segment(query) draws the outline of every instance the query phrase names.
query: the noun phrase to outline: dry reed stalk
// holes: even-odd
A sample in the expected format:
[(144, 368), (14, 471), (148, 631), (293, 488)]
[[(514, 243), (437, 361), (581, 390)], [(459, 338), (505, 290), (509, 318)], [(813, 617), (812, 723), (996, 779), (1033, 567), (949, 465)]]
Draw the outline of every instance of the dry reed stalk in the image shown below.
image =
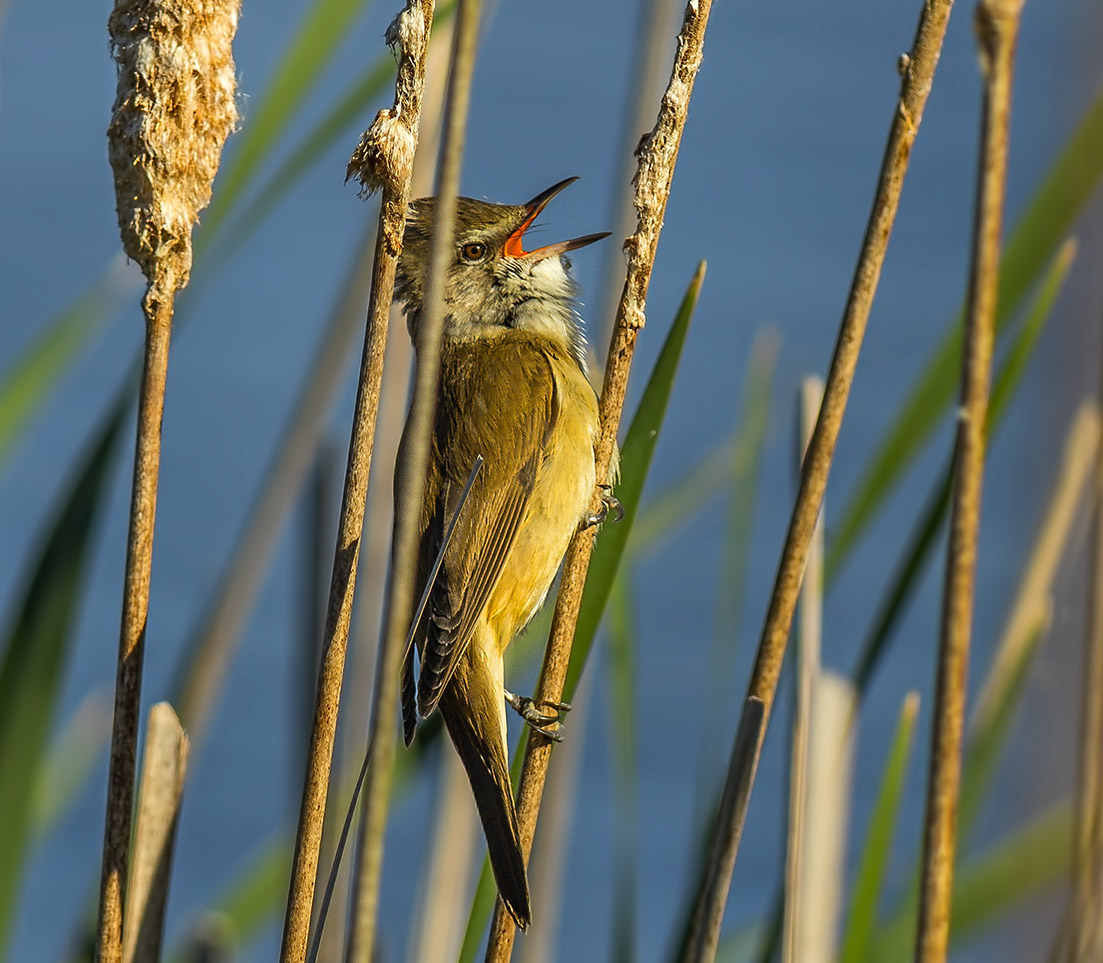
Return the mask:
[(1021, 674), (1023, 662), (1034, 649), (1033, 635), (1048, 619), (1058, 569), (1077, 531), (1078, 511), (1098, 456), (1103, 420), (1095, 402), (1084, 402), (1078, 409), (1066, 434), (1052, 489), (1029, 554), (1029, 560), (1014, 593), (1014, 600), (989, 670), (974, 704), (969, 721), (970, 735), (991, 729), (1010, 688)]
[[(1100, 908), (1103, 901), (1103, 748), (1103, 445), (1097, 445), (1091, 492), (1092, 519), (1088, 561), (1087, 606), (1084, 645), (1084, 666), (1081, 693), (1081, 754), (1079, 762), (1077, 797), (1077, 838), (1074, 850), (1074, 899), (1076, 926), (1075, 938), (1072, 942), (1078, 955), (1070, 957), (1072, 961), (1098, 958), (1103, 949), (1103, 922)], [(1099, 402), (1103, 404), (1103, 371), (1101, 373)]]
[[(691, 0), (686, 6), (671, 74), (654, 126), (637, 148), (638, 167), (634, 180), (637, 229), (623, 244), (629, 263), (607, 359), (599, 408), (601, 428), (595, 454), (597, 479), (607, 479), (637, 337), (645, 322), (646, 297), (662, 223), (695, 80), (702, 59), (705, 34), (712, 5), (710, 0)], [(549, 639), (534, 698), (539, 703), (560, 702), (594, 538), (591, 531), (579, 531), (572, 540), (566, 554)], [(535, 732), (529, 734), (517, 798), (517, 814), (522, 850), (527, 858), (531, 850), (552, 744), (549, 739)], [(517, 928), (499, 898), (495, 905), (486, 957), (487, 963), (500, 963), (510, 958)], [(601, 487), (593, 493), (590, 512), (595, 513), (601, 508)]]
[(172, 707), (167, 703), (157, 703), (150, 711), (139, 792), (132, 864), (128, 886), (123, 939), (123, 963), (157, 963), (161, 958), (164, 919), (178, 819), (187, 765), (189, 742)]
[(924, 838), (916, 958), (917, 963), (943, 963), (948, 948), (968, 662), (975, 587), (975, 574), (985, 448), (985, 429), (990, 385), (1006, 175), (1013, 63), (1023, 0), (981, 0), (976, 10), (976, 28), (985, 89), (960, 407), (954, 457), (950, 528), (942, 614)]
[(122, 931), (133, 800), (144, 644), (147, 620), (160, 455), (161, 429), (175, 293), (187, 284), (192, 260), (191, 231), (208, 199), (225, 140), (237, 122), (232, 44), (239, 11), (238, 0), (118, 0), (107, 24), (118, 69), (117, 94), (108, 131), (109, 155), (115, 178), (117, 212), (124, 252), (140, 265), (148, 283), (143, 305), (146, 333), (138, 406), (137, 431), (127, 547), (107, 797), (96, 954), (101, 963), (119, 963), (122, 951)]
[(369, 963), (374, 952), (384, 834), (388, 812), (395, 750), (400, 668), (414, 599), (420, 505), (423, 497), (436, 404), (444, 310), (444, 280), (452, 254), (454, 224), (477, 39), (480, 3), (476, 0), (458, 0), (445, 105), (435, 213), (423, 310), (417, 336), (415, 380), (406, 431), (409, 444), (400, 470), (404, 482), (396, 500), (389, 595), (385, 607), (369, 729), (365, 784), (353, 877), (352, 912), (345, 958), (352, 963)]
[[(953, 0), (928, 0), (923, 5), (912, 50), (899, 61), (903, 80), (880, 172), (878, 186), (828, 374), (823, 403), (806, 459), (760, 640), (744, 710), (739, 723), (708, 865), (698, 893), (697, 918), (710, 921), (703, 943), (692, 947), (685, 960), (712, 960), (731, 879), (764, 734), (775, 695), (811, 537), (818, 516), (861, 345), (899, 203), (911, 150), (918, 132), (938, 62)], [(752, 753), (742, 751), (757, 730)]]
[[(813, 688), (820, 672), (822, 641), (824, 532), (822, 504), (810, 546), (799, 602), (797, 625), (798, 662), (791, 746), (788, 825), (786, 841), (785, 896), (782, 936), (782, 963), (805, 963), (797, 950), (806, 944), (800, 931), (802, 886), (808, 812), (809, 725), (811, 721)], [(800, 462), (804, 459), (822, 401), (824, 383), (817, 377), (807, 377), (801, 384), (799, 403), (799, 430)]]
[(368, 482), (394, 279), (403, 236), (413, 160), (419, 129), (427, 50), (434, 9), (433, 0), (410, 0), (392, 25), (394, 42), (401, 44), (393, 107), (381, 110), (362, 138), (349, 164), (349, 176), (356, 175), (366, 190), (382, 192), (365, 337), (322, 646), (322, 657), (280, 956), (281, 963), (299, 963), (305, 958), (330, 772)]

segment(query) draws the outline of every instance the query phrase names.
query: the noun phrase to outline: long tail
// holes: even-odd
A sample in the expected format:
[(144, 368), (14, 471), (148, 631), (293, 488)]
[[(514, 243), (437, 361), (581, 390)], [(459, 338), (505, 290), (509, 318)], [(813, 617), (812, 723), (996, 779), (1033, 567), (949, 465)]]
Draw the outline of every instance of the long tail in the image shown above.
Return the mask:
[(412, 650), (405, 654), (402, 666), (401, 687), (401, 700), (404, 742), (406, 747), (410, 747), (415, 736), (418, 722), (416, 706), (416, 687), (413, 663), (413, 654)]
[(503, 903), (521, 930), (527, 929), (531, 918), (530, 899), (503, 739), (504, 703), (491, 684), (468, 686), (463, 683), (490, 681), (488, 677), (460, 679), (458, 672), (441, 696), (439, 707), (453, 743), (467, 772), (486, 837), (490, 861)]

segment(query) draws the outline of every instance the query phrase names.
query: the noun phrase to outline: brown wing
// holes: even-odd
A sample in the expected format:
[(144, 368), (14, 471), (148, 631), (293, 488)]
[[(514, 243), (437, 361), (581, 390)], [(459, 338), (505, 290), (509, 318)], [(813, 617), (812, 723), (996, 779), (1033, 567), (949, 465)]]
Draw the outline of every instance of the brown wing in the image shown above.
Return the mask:
[(547, 440), (558, 417), (559, 405), (553, 371), (545, 352), (525, 339), (503, 338), (498, 341), (450, 350), (444, 357), (445, 370), (436, 427), (434, 458), (439, 469), (440, 486), (433, 494), (432, 516), (423, 539), (422, 572), (428, 573), (477, 455), (482, 455), (485, 463), (461, 512), (429, 600), (421, 646), (422, 667), (417, 688), (417, 708), (422, 717), (432, 713), (469, 642), (476, 623), (500, 575), (519, 528), (542, 466)]

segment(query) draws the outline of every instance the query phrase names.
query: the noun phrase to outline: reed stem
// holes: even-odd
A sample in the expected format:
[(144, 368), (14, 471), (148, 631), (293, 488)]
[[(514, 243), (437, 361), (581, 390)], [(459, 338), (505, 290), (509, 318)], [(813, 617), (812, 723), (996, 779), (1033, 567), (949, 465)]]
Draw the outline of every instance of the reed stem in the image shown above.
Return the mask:
[(985, 89), (960, 406), (954, 461), (950, 529), (942, 613), (923, 851), (916, 963), (943, 963), (948, 947), (963, 737), (967, 666), (970, 646), (985, 447), (985, 432), (994, 344), (998, 277), (1005, 191), (1013, 65), (1022, 0), (981, 0), (977, 7), (976, 24)]

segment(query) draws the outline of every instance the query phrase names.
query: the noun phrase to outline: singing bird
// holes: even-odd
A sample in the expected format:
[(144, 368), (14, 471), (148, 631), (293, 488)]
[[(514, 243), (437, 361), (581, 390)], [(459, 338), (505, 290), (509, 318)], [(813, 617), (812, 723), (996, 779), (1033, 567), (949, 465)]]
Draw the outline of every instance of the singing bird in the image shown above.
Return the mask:
[[(570, 177), (518, 207), (458, 198), (452, 255), (446, 269), (439, 387), (426, 484), (420, 517), (417, 598), (422, 596), (448, 527), (457, 516), (423, 615), (412, 633), (421, 664), (416, 684), (412, 650), (403, 662), (402, 705), (406, 745), (412, 742), (418, 719), (439, 710), (470, 781), (486, 837), (492, 866), (503, 903), (522, 930), (531, 919), (530, 900), (508, 770), (505, 704), (509, 703), (533, 726), (556, 739), (561, 705), (537, 705), (504, 689), (502, 654), (543, 604), (574, 532), (601, 519), (587, 515), (595, 484), (595, 446), (599, 427), (597, 398), (586, 374), (585, 343), (567, 253), (609, 235), (594, 234), (525, 251), (525, 233), (551, 199), (576, 179)], [(426, 284), (436, 199), (427, 197), (410, 203), (396, 282), (396, 299), (404, 302), (409, 330), (416, 346)], [(460, 497), (479, 455), (484, 463), (457, 517)], [(407, 426), (396, 470), (396, 492), (401, 491)]]

